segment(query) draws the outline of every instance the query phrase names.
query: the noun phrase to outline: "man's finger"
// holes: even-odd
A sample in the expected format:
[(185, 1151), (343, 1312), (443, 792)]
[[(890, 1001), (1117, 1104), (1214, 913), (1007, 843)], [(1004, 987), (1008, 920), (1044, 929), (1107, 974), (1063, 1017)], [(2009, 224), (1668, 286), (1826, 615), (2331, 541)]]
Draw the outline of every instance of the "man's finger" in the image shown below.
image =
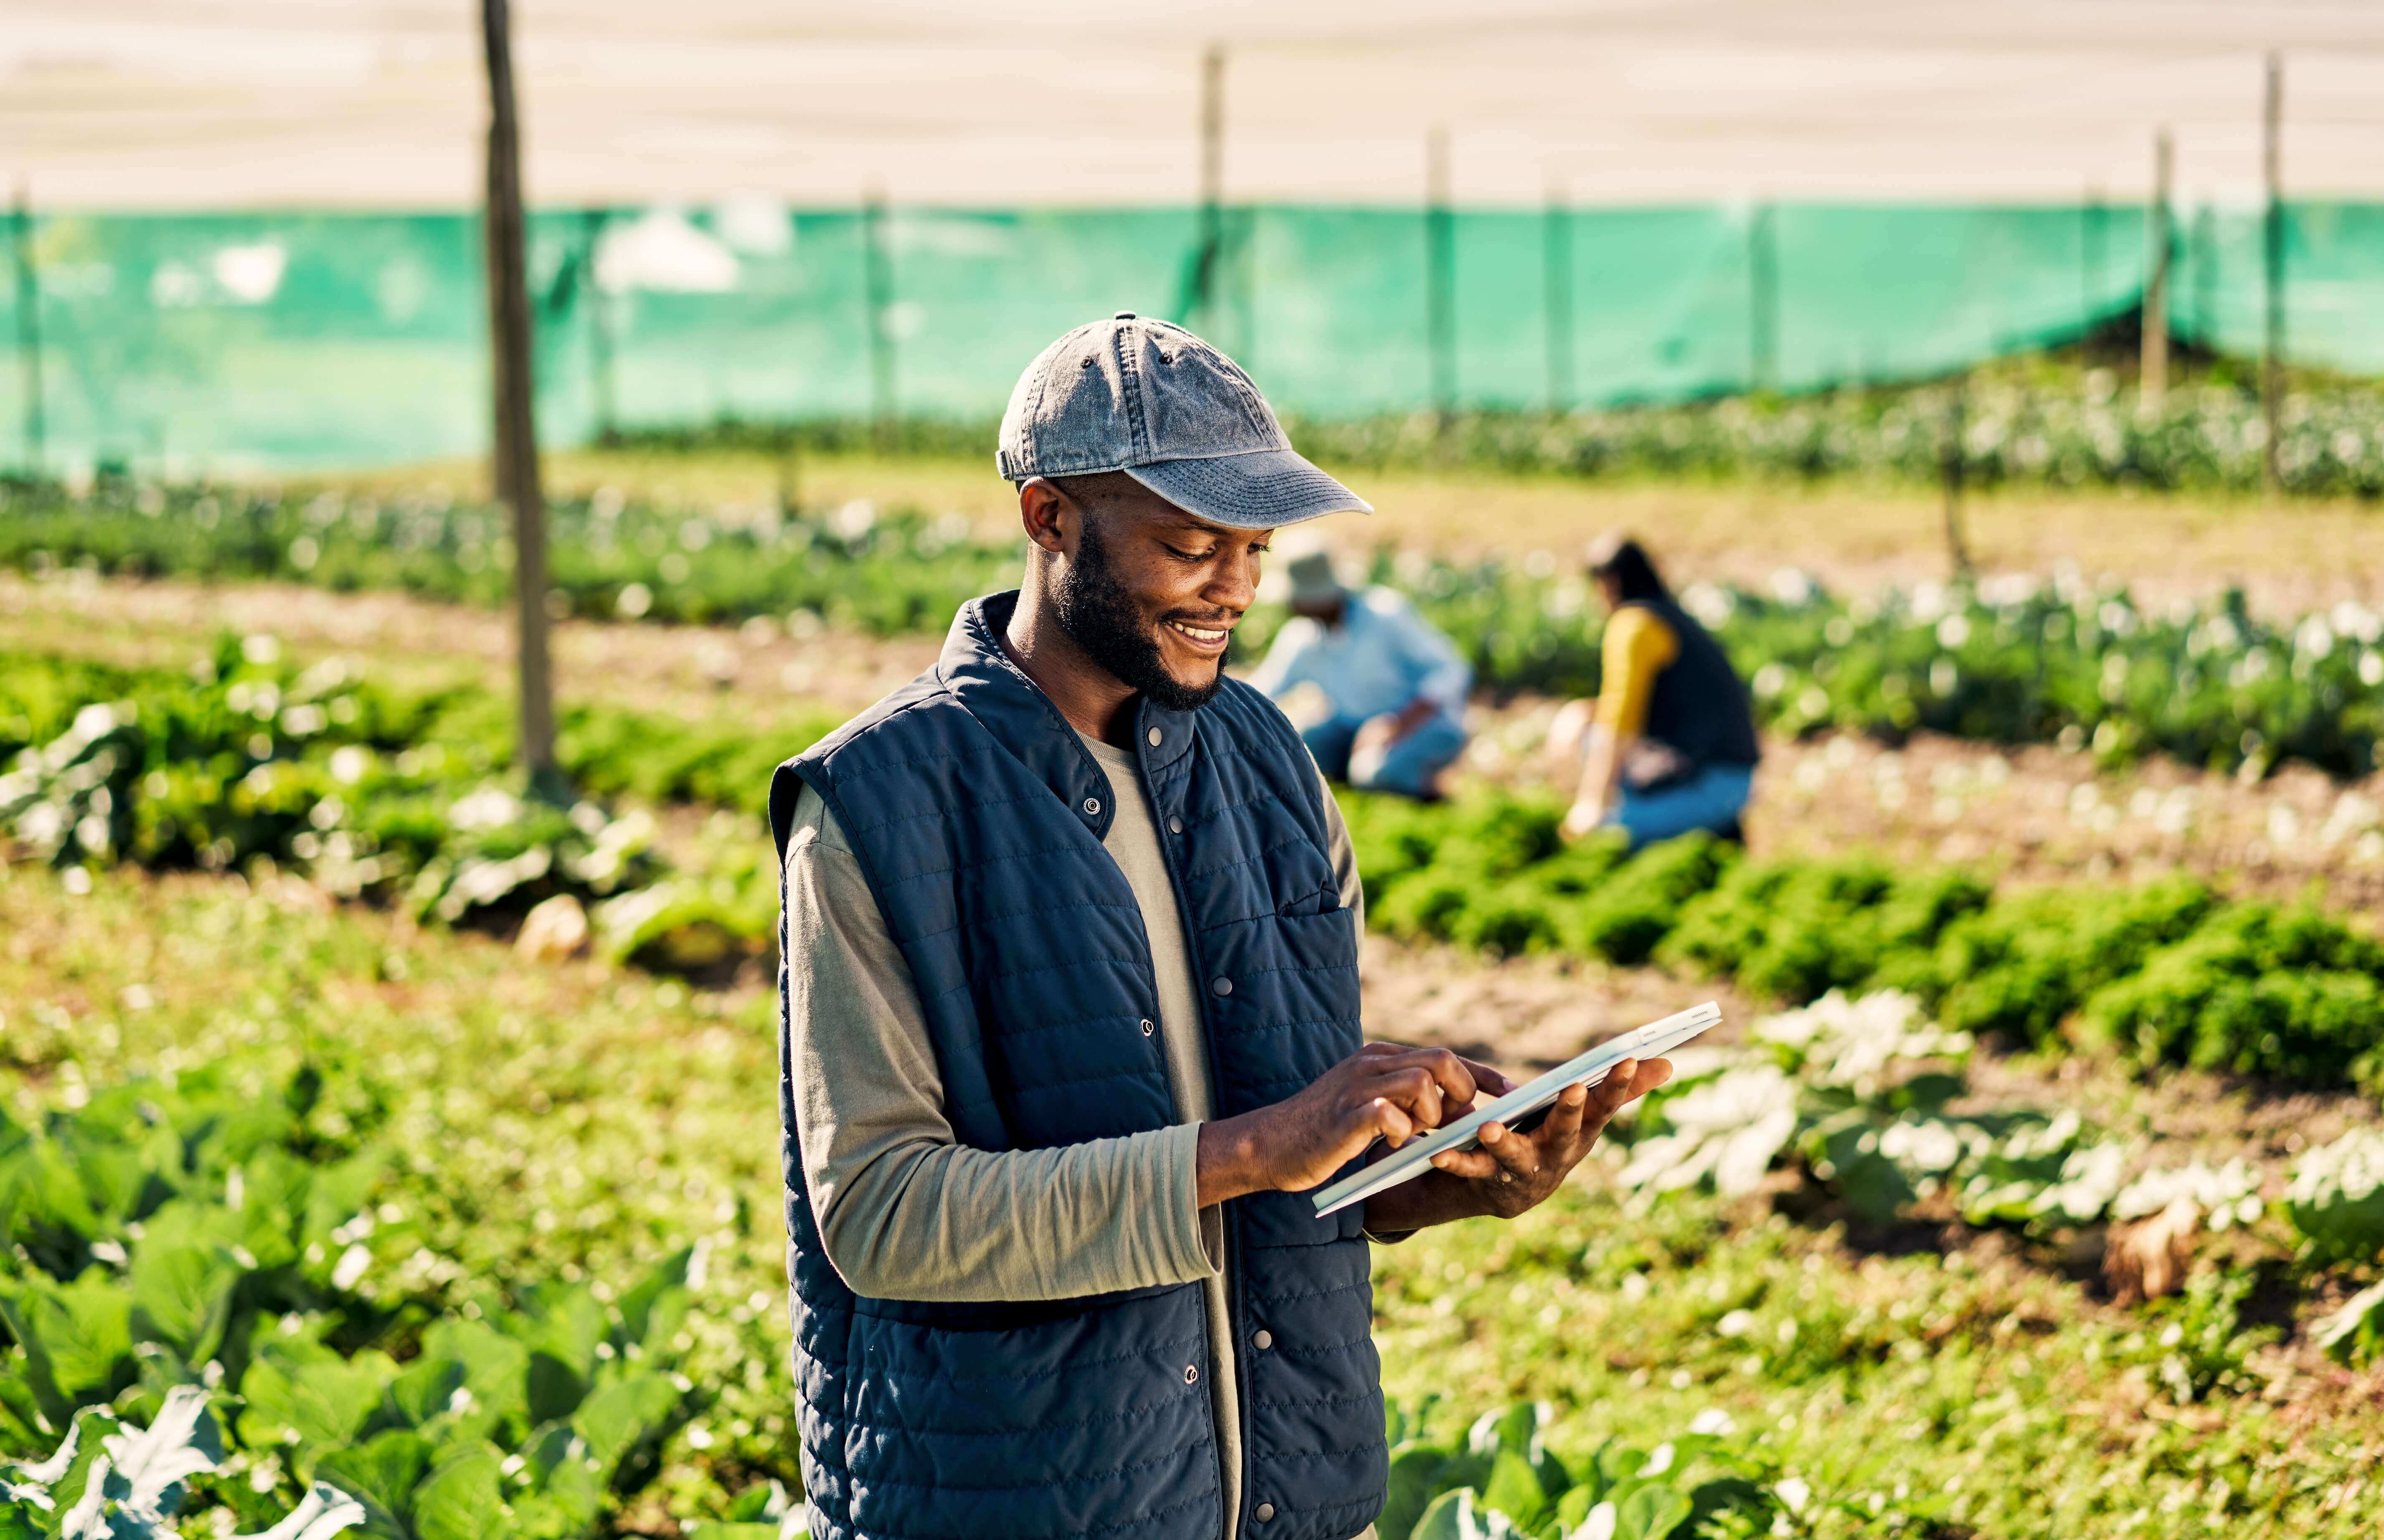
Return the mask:
[(1458, 1176), (1477, 1180), (1491, 1178), (1500, 1168), (1497, 1160), (1479, 1149), (1460, 1151), (1447, 1151), (1433, 1158), (1432, 1163), (1435, 1168)]
[(1595, 1112), (1591, 1114), (1599, 1129), (1625, 1104), (1637, 1094), (1635, 1085), (1639, 1062), (1633, 1060), (1626, 1060), (1618, 1063), (1595, 1091)]
[(1494, 1097), (1504, 1096), (1515, 1088), (1515, 1083), (1496, 1068), (1468, 1059), (1459, 1059), (1473, 1081), (1479, 1092)]
[(1376, 1097), (1371, 1100), (1363, 1111), (1363, 1120), (1366, 1125), (1381, 1135), (1393, 1149), (1398, 1148), (1413, 1136), (1417, 1130), (1417, 1124), (1402, 1109), (1387, 1098)]
[(1436, 1128), (1443, 1120), (1443, 1096), (1441, 1087), (1425, 1067), (1407, 1064), (1383, 1074), (1374, 1083), (1375, 1093), (1397, 1102), (1422, 1128)]
[(1562, 1091), (1541, 1128), (1539, 1136), (1542, 1146), (1569, 1152), (1581, 1137), (1589, 1094), (1586, 1087), (1574, 1085)]
[(1467, 1062), (1447, 1049), (1420, 1049), (1420, 1062), (1434, 1079), (1448, 1102), (1459, 1105), (1470, 1105), (1478, 1088), (1478, 1082)]
[(1537, 1174), (1540, 1169), (1539, 1150), (1532, 1138), (1515, 1134), (1497, 1122), (1484, 1124), (1481, 1135), (1482, 1147), (1489, 1151), (1500, 1167), (1519, 1177), (1527, 1177)]

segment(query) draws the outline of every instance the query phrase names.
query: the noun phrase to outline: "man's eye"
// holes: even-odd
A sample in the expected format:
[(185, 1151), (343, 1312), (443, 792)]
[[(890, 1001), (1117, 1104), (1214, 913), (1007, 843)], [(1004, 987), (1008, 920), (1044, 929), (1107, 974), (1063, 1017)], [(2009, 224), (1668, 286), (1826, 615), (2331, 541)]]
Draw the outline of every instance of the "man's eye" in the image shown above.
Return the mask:
[(1208, 560), (1213, 555), (1213, 552), (1189, 552), (1171, 546), (1166, 547), (1173, 555), (1186, 562), (1200, 562)]

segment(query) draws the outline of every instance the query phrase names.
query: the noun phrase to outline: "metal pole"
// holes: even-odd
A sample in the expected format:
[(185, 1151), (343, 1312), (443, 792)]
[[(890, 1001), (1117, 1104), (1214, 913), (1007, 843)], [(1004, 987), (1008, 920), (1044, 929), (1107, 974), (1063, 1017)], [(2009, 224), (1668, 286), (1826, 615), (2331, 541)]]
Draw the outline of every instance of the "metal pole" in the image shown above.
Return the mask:
[(873, 423), (879, 453), (893, 452), (897, 413), (894, 341), (890, 329), (890, 311), (894, 303), (892, 269), (886, 239), (887, 202), (883, 189), (872, 189), (863, 208), (863, 252), (865, 297), (871, 353)]
[(39, 283), (33, 247), (29, 190), (21, 181), (17, 190), (12, 219), (17, 292), (18, 345), (24, 399), (22, 423), (23, 447), (27, 473), (36, 480), (44, 473), (45, 434)]
[(1748, 238), (1750, 326), (1750, 388), (1760, 392), (1777, 387), (1778, 305), (1778, 270), (1774, 206), (1767, 202), (1757, 205), (1750, 219)]
[(2264, 173), (2266, 192), (2264, 223), (2264, 273), (2265, 323), (2262, 395), (2265, 419), (2264, 480), (2272, 494), (2281, 489), (2280, 452), (2285, 317), (2285, 215), (2280, 188), (2280, 154), (2282, 95), (2281, 55), (2273, 51), (2267, 56), (2264, 118)]
[(602, 209), (590, 209), (583, 216), (586, 256), (583, 267), (590, 325), (589, 342), (598, 442), (609, 445), (618, 441), (615, 340), (610, 298), (598, 279), (598, 256), (609, 213)]
[(1570, 410), (1573, 403), (1575, 333), (1572, 288), (1573, 277), (1572, 217), (1562, 188), (1552, 187), (1548, 196), (1545, 232), (1546, 359), (1548, 412), (1557, 416)]
[(2165, 127), (2156, 133), (2154, 196), (2147, 213), (2147, 276), (2142, 297), (2139, 415), (2149, 418), (2160, 412), (2165, 395), (2168, 356), (2167, 292), (2170, 276), (2173, 241), (2170, 224), (2173, 148), (2170, 131)]
[(515, 545), (519, 687), (518, 725), (520, 754), (534, 789), (552, 793), (561, 791), (555, 760), (546, 594), (545, 522), (534, 413), (531, 319), (526, 279), (525, 228), (519, 162), (519, 132), (510, 51), (508, 0), (482, 0), (483, 35), (490, 101), (484, 226), (490, 325), (496, 491), (511, 508)]
[(1427, 202), (1425, 226), (1427, 251), (1427, 322), (1432, 394), (1441, 433), (1446, 434), (1454, 423), (1458, 391), (1456, 350), (1454, 224), (1450, 203), (1448, 143), (1446, 127), (1434, 126), (1427, 138)]
[(1211, 43), (1203, 55), (1200, 118), (1199, 250), (1194, 285), (1194, 312), (1202, 329), (1214, 329), (1223, 239), (1222, 205), (1225, 51), (1221, 43)]

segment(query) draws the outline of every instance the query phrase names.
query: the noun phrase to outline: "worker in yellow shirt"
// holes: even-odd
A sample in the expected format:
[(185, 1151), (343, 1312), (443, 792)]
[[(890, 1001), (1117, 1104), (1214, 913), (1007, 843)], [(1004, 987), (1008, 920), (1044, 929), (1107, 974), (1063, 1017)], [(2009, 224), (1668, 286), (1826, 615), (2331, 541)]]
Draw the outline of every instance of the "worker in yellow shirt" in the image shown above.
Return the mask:
[(1551, 727), (1549, 749), (1560, 774), (1578, 774), (1577, 789), (1563, 829), (1576, 838), (1600, 827), (1620, 827), (1634, 848), (1701, 828), (1736, 838), (1760, 752), (1746, 690), (1722, 651), (1702, 626), (1677, 604), (1644, 549), (1633, 540), (1620, 536), (1603, 539), (1589, 552), (1588, 569), (1609, 613), (1601, 646), (1602, 687), (1597, 699), (1568, 702)]

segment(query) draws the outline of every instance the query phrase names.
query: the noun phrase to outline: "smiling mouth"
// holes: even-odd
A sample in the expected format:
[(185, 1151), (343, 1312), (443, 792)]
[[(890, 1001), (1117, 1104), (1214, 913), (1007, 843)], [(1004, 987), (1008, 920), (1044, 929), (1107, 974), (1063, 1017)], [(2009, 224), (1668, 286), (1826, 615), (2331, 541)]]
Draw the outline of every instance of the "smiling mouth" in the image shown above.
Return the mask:
[(1205, 651), (1223, 651), (1230, 634), (1231, 626), (1204, 626), (1183, 620), (1170, 619), (1162, 623), (1196, 647)]

